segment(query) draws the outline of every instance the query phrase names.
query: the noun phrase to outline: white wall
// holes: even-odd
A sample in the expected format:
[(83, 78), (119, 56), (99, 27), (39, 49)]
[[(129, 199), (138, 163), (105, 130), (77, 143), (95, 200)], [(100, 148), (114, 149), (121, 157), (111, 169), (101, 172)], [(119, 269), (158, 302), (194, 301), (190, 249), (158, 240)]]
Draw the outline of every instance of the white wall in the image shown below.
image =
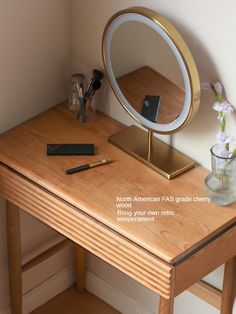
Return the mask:
[[(219, 0), (202, 0), (195, 2), (184, 0), (175, 1), (171, 0), (129, 0), (125, 1), (117, 0), (72, 0), (73, 25), (72, 30), (72, 66), (73, 72), (83, 72), (90, 76), (93, 67), (103, 67), (101, 48), (102, 35), (107, 20), (116, 12), (124, 8), (132, 6), (143, 6), (151, 8), (164, 15), (171, 21), (182, 34), (192, 52), (199, 70), (201, 80), (221, 80), (225, 86), (228, 98), (232, 103), (236, 104), (235, 72), (236, 66), (236, 42), (233, 35), (236, 24), (235, 13), (236, 5), (234, 0), (223, 2)], [(204, 166), (210, 168), (209, 147), (215, 143), (215, 136), (218, 126), (215, 112), (211, 108), (213, 97), (203, 92), (200, 111), (193, 122), (173, 138), (173, 142), (176, 147)], [(116, 287), (154, 313), (156, 313), (156, 304), (151, 293), (125, 276), (119, 275), (109, 267), (91, 257), (90, 268), (105, 281), (109, 282), (114, 275), (115, 280), (112, 280)], [(98, 107), (114, 118), (129, 125), (133, 123), (118, 103), (106, 81), (99, 96)], [(215, 314), (219, 312), (192, 295), (186, 293), (177, 298), (175, 312), (177, 314)], [(223, 268), (222, 267), (207, 277), (208, 281), (219, 287), (222, 283)], [(236, 118), (234, 114), (230, 122), (230, 129), (232, 133), (236, 133)], [(130, 286), (133, 289), (125, 289)]]
[[(71, 5), (70, 1), (64, 0), (42, 0), (38, 1), (24, 0), (0, 0), (0, 7), (0, 127), (1, 132), (16, 125), (22, 122), (67, 98), (67, 84), (70, 71), (71, 47)], [(29, 255), (34, 249), (49, 241), (57, 235), (52, 231), (27, 215), (22, 213), (21, 217), (22, 233), (22, 244), (23, 256)], [(0, 207), (0, 313), (3, 309), (8, 308), (8, 290), (7, 267), (6, 248), (4, 203), (1, 199)]]

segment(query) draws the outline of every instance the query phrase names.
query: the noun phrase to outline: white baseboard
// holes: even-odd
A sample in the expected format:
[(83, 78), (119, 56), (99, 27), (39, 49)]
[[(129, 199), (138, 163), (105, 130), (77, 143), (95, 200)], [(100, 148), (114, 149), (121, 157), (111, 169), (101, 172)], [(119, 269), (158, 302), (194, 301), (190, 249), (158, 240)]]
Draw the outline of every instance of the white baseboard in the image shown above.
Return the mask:
[(66, 289), (73, 285), (75, 276), (73, 267), (70, 266), (57, 273), (43, 282), (41, 284), (34, 288), (23, 296), (23, 314), (27, 314), (31, 312), (57, 295)]
[[(75, 280), (75, 274), (73, 266), (70, 266), (65, 268), (61, 271), (55, 274), (37, 286), (32, 289), (23, 296), (23, 314), (27, 314), (30, 313), (37, 308), (44, 304), (51, 299), (57, 295), (73, 285)], [(0, 314), (11, 314), (10, 309), (0, 311)]]
[(112, 306), (114, 308), (123, 314), (153, 314), (155, 313), (151, 312), (144, 308), (139, 304), (138, 303), (121, 292), (105, 282), (99, 278), (91, 272), (87, 271), (86, 286), (88, 291)]

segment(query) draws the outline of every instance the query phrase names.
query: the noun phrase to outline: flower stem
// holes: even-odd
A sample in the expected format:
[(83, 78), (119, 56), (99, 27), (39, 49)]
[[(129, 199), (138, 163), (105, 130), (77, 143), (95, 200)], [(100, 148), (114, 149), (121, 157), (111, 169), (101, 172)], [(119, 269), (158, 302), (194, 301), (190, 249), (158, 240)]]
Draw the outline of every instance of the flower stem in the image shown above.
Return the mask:
[(214, 84), (211, 83), (211, 88), (217, 101), (221, 103), (222, 103), (222, 97), (220, 93), (218, 93), (214, 85)]
[(219, 119), (221, 122), (220, 126), (221, 132), (225, 132), (226, 124), (226, 120), (224, 112), (220, 111), (222, 112), (219, 112), (219, 118), (221, 119)]

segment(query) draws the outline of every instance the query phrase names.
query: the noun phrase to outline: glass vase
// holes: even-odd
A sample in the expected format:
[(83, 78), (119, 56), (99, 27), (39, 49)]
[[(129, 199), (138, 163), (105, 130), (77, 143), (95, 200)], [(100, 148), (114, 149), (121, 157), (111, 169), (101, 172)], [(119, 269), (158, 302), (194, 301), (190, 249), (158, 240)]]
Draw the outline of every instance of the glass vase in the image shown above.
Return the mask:
[(220, 149), (219, 145), (216, 145), (211, 148), (211, 154), (212, 172), (206, 177), (205, 182), (205, 188), (206, 194), (211, 200), (213, 202), (219, 205), (224, 206), (228, 205), (236, 201), (236, 157), (232, 156), (233, 157), (223, 157), (219, 155)]

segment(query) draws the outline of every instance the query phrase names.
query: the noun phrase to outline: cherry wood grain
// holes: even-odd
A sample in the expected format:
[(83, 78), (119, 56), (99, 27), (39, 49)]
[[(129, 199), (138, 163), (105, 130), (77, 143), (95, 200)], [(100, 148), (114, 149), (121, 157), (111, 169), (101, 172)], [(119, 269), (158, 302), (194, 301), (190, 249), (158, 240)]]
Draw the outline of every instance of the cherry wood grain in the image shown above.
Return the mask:
[(175, 288), (175, 296), (181, 293), (190, 287), (195, 283), (215, 269), (236, 255), (236, 226), (229, 230), (223, 235), (219, 237), (208, 245), (203, 249), (199, 251), (176, 267), (175, 276), (176, 281)]
[(122, 314), (117, 311), (107, 304), (98, 298), (86, 291), (84, 293), (78, 294), (75, 287), (72, 287), (64, 291), (49, 301), (32, 312), (30, 314), (55, 314), (53, 313), (60, 314)]
[(125, 97), (132, 106), (137, 112), (141, 114), (143, 106), (144, 100), (145, 95), (161, 96), (159, 112), (157, 118), (156, 122), (165, 124), (170, 123), (176, 119), (180, 114), (183, 108), (185, 99), (185, 91), (169, 80), (161, 74), (148, 66), (145, 66), (141, 68), (134, 71), (123, 76), (118, 79), (118, 83), (121, 90)]
[(173, 314), (174, 312), (173, 313), (174, 307), (174, 299), (165, 299), (161, 297), (160, 299), (159, 312), (157, 313), (162, 314)]
[[(161, 196), (205, 197), (203, 183), (207, 171), (199, 166), (171, 181), (167, 180), (151, 169), (107, 142), (107, 137), (122, 128), (122, 125), (101, 114), (97, 114), (97, 120), (91, 124), (82, 124), (75, 120), (74, 115), (66, 109), (66, 104), (54, 108), (23, 124), (7, 132), (0, 136), (0, 161), (23, 175), (39, 185), (102, 223), (168, 263), (173, 263), (190, 252), (221, 231), (236, 221), (236, 204), (222, 208), (213, 204), (191, 202), (187, 203), (166, 202), (154, 203), (134, 203), (132, 210), (174, 210), (174, 216), (159, 216), (152, 222), (126, 223), (117, 221), (116, 196), (139, 196), (143, 197), (150, 196), (163, 197)], [(60, 156), (54, 157), (46, 155), (46, 143), (96, 143), (96, 156)], [(108, 165), (99, 167), (69, 176), (63, 173), (65, 169), (80, 165), (88, 162), (106, 158), (110, 158), (115, 161)]]
[(75, 245), (75, 260), (76, 278), (76, 287), (78, 292), (81, 293), (85, 291), (86, 283), (86, 250), (82, 247), (78, 245)]
[[(169, 298), (166, 299), (165, 297), (161, 296), (160, 295), (159, 310), (158, 314), (174, 314), (174, 290), (175, 286), (172, 282), (171, 288), (170, 286), (170, 291)], [(173, 275), (173, 279), (175, 282), (175, 270), (174, 268)]]
[(187, 290), (190, 292), (203, 300), (209, 304), (213, 306), (220, 311), (221, 305), (222, 292), (218, 289), (203, 281), (200, 281), (198, 282), (190, 288)]
[(6, 210), (7, 232), (8, 256), (8, 263), (9, 285), (11, 312), (13, 314), (22, 314), (22, 287), (21, 264), (21, 254), (20, 231), (20, 222), (19, 207), (7, 201), (6, 204)]

